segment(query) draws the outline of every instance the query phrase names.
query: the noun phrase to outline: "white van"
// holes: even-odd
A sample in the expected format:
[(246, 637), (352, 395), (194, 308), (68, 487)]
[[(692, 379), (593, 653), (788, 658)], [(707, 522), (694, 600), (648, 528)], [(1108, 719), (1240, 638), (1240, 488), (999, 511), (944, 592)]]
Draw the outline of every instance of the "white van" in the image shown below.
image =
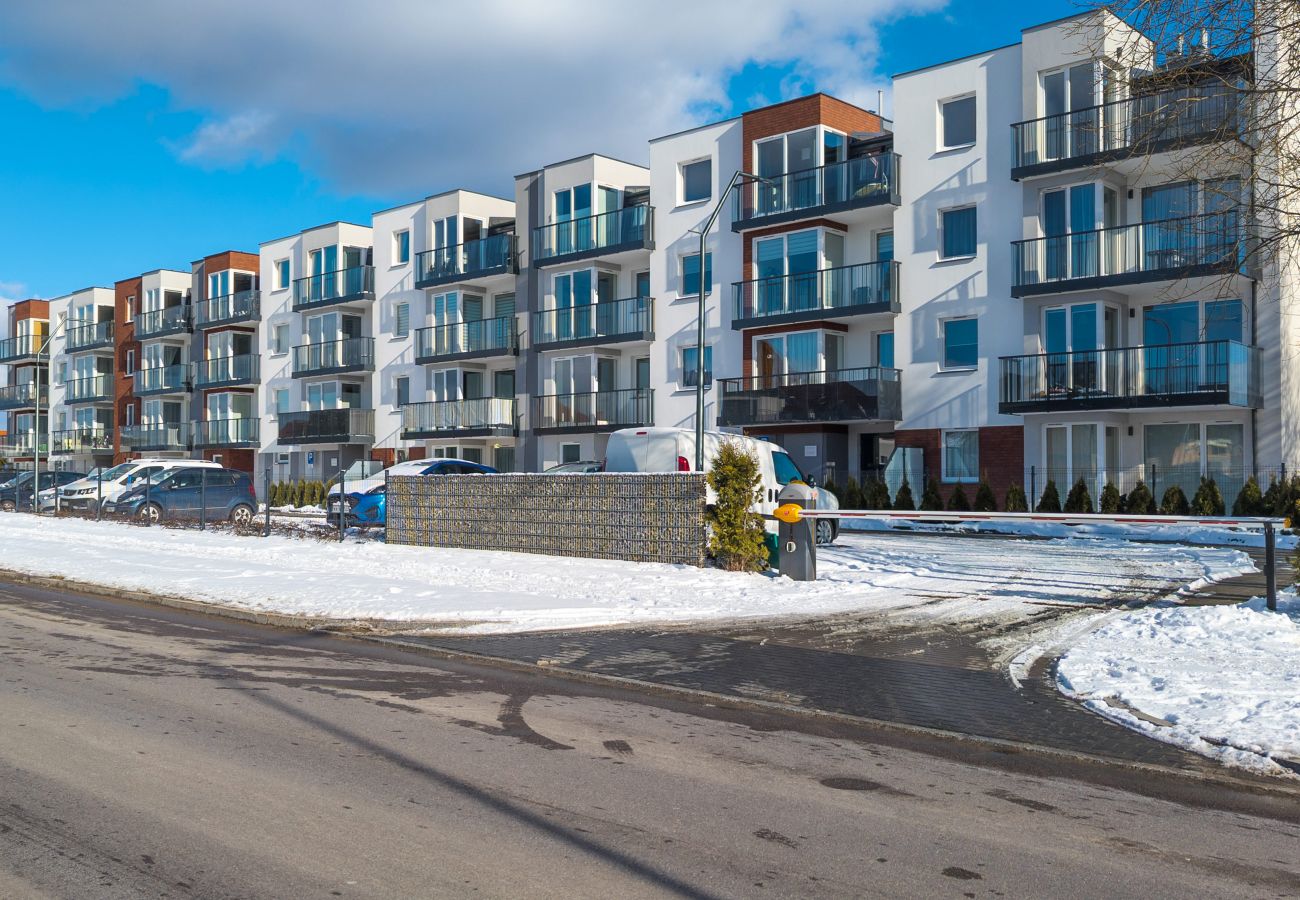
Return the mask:
[[(605, 471), (645, 473), (694, 471), (696, 441), (694, 430), (668, 427), (643, 427), (618, 430), (610, 435), (606, 452)], [(802, 473), (787, 452), (777, 444), (744, 436), (719, 432), (704, 432), (704, 472), (709, 471), (722, 443), (729, 442), (737, 443), (758, 460), (762, 486), (762, 497), (756, 511), (767, 517), (768, 531), (775, 531), (776, 525), (770, 518), (778, 505), (777, 498), (781, 490), (792, 481), (802, 481), (814, 488), (817, 508), (839, 509), (838, 499), (828, 491), (816, 488), (815, 483)], [(830, 544), (838, 534), (838, 520), (817, 520), (817, 543)]]
[[(96, 477), (89, 476), (70, 483), (59, 488), (58, 504), (66, 509), (83, 510), (93, 515), (101, 498), (105, 501), (114, 500), (136, 482), (165, 469), (181, 467), (203, 467), (222, 468), (222, 464), (205, 460), (166, 458), (142, 458), (125, 462), (104, 471)], [(44, 511), (53, 510), (55, 506), (55, 498), (52, 492), (46, 491), (41, 494), (40, 508)]]

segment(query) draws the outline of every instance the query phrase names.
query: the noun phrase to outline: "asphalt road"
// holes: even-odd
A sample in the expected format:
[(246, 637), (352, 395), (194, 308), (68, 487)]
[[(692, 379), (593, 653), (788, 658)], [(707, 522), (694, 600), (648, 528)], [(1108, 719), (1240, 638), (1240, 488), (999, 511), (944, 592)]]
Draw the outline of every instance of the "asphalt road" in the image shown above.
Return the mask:
[(673, 896), (1177, 897), (1300, 897), (1300, 803), (1284, 798), (857, 729), (711, 707), (424, 656), (332, 636), (298, 634), (128, 603), (0, 584), (0, 897), (616, 897)]

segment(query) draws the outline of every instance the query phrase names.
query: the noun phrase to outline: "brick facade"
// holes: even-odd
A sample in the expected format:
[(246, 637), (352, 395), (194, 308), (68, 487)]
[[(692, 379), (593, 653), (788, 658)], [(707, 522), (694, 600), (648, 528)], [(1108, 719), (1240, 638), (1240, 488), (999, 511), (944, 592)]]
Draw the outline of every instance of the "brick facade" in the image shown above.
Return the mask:
[[(1024, 460), (1023, 426), (987, 426), (979, 428), (979, 462), (981, 475), (987, 478), (1001, 510), (1008, 489), (1013, 482), (1024, 487)], [(940, 480), (940, 492), (946, 502), (955, 485), (943, 483), (941, 479), (942, 454), (940, 429), (908, 429), (894, 432), (895, 446), (901, 448), (920, 448), (923, 452), (923, 464), (926, 475)], [(962, 486), (969, 500), (973, 501), (976, 484), (967, 484)], [(913, 496), (918, 503), (924, 486), (912, 485)]]
[(114, 435), (113, 439), (114, 465), (139, 455), (124, 450), (121, 445), (121, 431), (127, 421), (127, 409), (131, 408), (135, 423), (139, 423), (140, 411), (139, 402), (134, 393), (134, 378), (128, 374), (127, 361), (128, 354), (133, 354), (135, 367), (140, 365), (140, 343), (135, 339), (134, 313), (138, 311), (142, 289), (142, 278), (138, 276), (115, 283), (114, 354)]

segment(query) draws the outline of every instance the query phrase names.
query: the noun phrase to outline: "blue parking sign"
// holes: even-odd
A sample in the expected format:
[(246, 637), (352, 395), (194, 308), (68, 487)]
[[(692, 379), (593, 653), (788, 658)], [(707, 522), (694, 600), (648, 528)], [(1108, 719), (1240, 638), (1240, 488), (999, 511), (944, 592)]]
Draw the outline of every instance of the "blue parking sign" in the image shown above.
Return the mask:
[(307, 451), (307, 466), (314, 466), (314, 457), (315, 455), (314, 451)]

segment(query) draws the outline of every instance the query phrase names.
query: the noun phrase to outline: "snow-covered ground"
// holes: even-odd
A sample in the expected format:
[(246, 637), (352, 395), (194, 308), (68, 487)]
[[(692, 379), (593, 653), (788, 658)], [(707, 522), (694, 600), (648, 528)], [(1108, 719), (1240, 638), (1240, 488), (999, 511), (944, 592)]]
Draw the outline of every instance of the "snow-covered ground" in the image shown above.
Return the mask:
[(751, 575), (687, 567), (477, 551), (390, 546), (374, 541), (333, 542), (277, 536), (267, 538), (0, 513), (0, 568), (265, 611), (344, 618), (415, 621), (487, 632), (892, 610), (928, 620), (1010, 615), (1033, 604), (1088, 605), (1135, 597), (1153, 599), (1171, 584), (1190, 586), (1253, 570), (1249, 557), (1235, 549), (1152, 546), (1113, 540), (1013, 540), (914, 535), (844, 535), (836, 546), (819, 552), (819, 581), (799, 584), (773, 575)]
[(1291, 590), (1279, 597), (1279, 611), (1269, 613), (1261, 599), (1237, 606), (1155, 608), (1115, 614), (1097, 629), (1078, 640), (1058, 664), (1060, 688), (1099, 713), (1155, 737), (1235, 765), (1267, 773), (1296, 775), (1295, 770), (1276, 764), (1274, 757), (1300, 761), (1300, 599)]
[[(1083, 525), (1069, 525), (1050, 522), (1005, 520), (955, 523), (876, 519), (846, 519), (841, 522), (842, 529), (863, 532), (892, 532), (946, 534), (975, 534), (1054, 538), (1092, 537), (1119, 538), (1151, 542), (1253, 547), (1264, 547), (1263, 531), (1209, 526), (1126, 524), (1102, 522)], [(1300, 542), (1295, 533), (1283, 532), (1277, 536), (1277, 547), (1284, 549), (1294, 549)]]

